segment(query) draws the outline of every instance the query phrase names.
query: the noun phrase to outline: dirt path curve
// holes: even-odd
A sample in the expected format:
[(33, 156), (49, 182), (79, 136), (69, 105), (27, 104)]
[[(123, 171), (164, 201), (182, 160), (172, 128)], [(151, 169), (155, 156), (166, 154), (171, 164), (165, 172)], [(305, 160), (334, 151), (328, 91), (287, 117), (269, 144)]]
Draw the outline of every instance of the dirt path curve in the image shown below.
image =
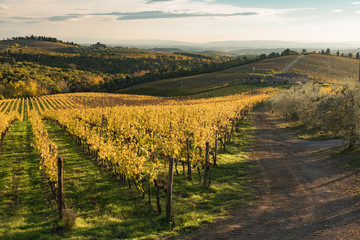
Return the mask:
[(302, 55), (297, 58), (290, 64), (281, 71), (281, 73), (285, 73), (289, 71), (299, 60), (305, 57), (305, 55)]
[(277, 118), (269, 115), (263, 111), (258, 111), (253, 117), (257, 128), (256, 133), (257, 143), (254, 149), (251, 161), (254, 161), (259, 168), (259, 176), (256, 182), (259, 187), (260, 195), (251, 209), (245, 210), (233, 210), (227, 218), (200, 230), (191, 239), (292, 239), (360, 239), (360, 197), (356, 195), (358, 180), (360, 174), (348, 172), (336, 168), (334, 161), (324, 154), (316, 153), (320, 150), (344, 144), (342, 140), (316, 141), (307, 141), (295, 139), (286, 128), (281, 127)]

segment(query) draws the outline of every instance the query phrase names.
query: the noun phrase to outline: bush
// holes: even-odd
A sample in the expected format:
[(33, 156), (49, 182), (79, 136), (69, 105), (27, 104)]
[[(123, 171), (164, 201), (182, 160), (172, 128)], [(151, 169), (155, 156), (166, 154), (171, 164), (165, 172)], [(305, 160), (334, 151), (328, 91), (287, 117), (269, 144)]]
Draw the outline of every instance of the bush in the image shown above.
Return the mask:
[(349, 140), (349, 147), (353, 147), (360, 134), (360, 83), (347, 83), (343, 86), (333, 87), (323, 87), (310, 81), (308, 83), (298, 86), (294, 85), (290, 89), (279, 93), (268, 100), (267, 105), (274, 111), (279, 112), (293, 120), (300, 120), (307, 127), (337, 134), (345, 139)]
[(66, 209), (63, 211), (63, 215), (62, 224), (64, 228), (64, 230), (71, 230), (75, 226), (76, 218), (78, 217), (78, 213), (75, 212), (70, 209)]

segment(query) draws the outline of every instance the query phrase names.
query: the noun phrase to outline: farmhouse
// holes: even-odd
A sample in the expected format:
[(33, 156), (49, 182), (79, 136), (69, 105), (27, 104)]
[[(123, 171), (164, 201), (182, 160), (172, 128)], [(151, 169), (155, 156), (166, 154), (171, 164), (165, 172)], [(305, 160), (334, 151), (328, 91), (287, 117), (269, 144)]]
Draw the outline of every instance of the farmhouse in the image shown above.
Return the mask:
[(279, 83), (286, 84), (304, 83), (311, 79), (307, 76), (309, 75), (304, 75), (296, 73), (281, 73), (279, 74), (275, 74), (273, 78), (269, 81), (275, 82), (273, 81), (278, 81)]
[(261, 83), (263, 78), (262, 76), (258, 75), (251, 75), (244, 77), (243, 80), (244, 83)]
[(288, 84), (288, 80), (284, 80), (272, 77), (266, 77), (264, 81), (264, 83), (273, 84), (279, 84), (284, 85)]
[(99, 43), (101, 42), (97, 42), (97, 43), (90, 46), (90, 47), (99, 49), (102, 48), (106, 48), (108, 47), (104, 44)]

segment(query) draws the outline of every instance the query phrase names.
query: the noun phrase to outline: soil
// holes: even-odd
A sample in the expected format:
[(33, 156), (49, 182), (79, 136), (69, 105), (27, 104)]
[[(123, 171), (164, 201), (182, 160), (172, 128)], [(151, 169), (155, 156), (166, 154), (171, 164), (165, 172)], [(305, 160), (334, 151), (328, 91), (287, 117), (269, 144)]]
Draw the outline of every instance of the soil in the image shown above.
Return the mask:
[(342, 140), (310, 141), (297, 139), (291, 132), (283, 126), (277, 117), (270, 115), (264, 111), (259, 111), (253, 114), (253, 119), (256, 125), (256, 143), (250, 161), (254, 161), (259, 170), (255, 181), (258, 191), (257, 198), (254, 205), (248, 209), (234, 209), (229, 212), (229, 216), (199, 230), (188, 239), (287, 239), (360, 239), (360, 217), (359, 172), (349, 172), (338, 166), (337, 160), (326, 154), (326, 149), (347, 144)]

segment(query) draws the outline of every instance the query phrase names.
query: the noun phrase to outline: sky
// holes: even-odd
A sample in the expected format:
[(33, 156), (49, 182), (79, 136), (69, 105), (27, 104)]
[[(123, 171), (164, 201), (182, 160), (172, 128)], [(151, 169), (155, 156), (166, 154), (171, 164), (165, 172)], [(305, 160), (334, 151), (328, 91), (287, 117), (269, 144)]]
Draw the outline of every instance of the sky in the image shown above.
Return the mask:
[(76, 41), (82, 43), (103, 39), (121, 40), (140, 39), (154, 39), (171, 40), (187, 42), (198, 42), (250, 40), (275, 40), (309, 42), (355, 42), (360, 41), (360, 1), (334, 0), (0, 0), (0, 38), (10, 38), (16, 36), (34, 35), (49, 36), (64, 40)]

